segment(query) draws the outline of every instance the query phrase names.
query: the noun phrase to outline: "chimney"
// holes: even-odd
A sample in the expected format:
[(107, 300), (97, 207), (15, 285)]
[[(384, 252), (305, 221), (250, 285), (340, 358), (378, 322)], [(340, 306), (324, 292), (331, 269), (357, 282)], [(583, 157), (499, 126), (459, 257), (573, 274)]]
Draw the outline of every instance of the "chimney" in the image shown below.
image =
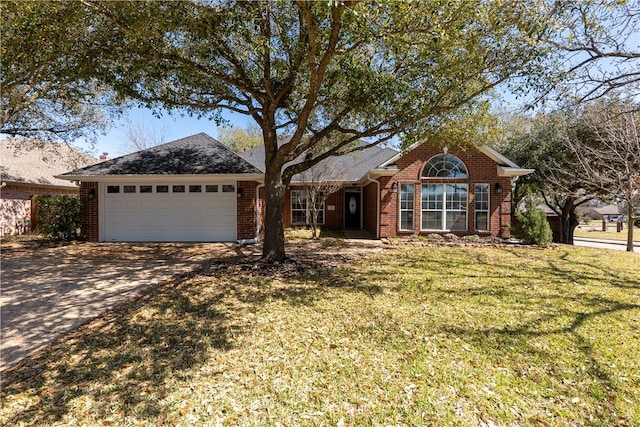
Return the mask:
[(100, 162), (101, 161), (104, 161), (109, 160), (109, 156), (107, 152), (103, 152), (99, 157)]

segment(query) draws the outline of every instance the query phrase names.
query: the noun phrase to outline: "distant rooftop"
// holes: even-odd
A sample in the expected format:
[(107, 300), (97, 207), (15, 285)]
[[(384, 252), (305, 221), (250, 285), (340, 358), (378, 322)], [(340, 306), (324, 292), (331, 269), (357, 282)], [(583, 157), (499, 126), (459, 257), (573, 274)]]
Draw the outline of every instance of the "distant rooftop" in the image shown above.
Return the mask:
[(17, 138), (0, 140), (0, 177), (3, 182), (61, 186), (68, 187), (75, 187), (74, 183), (54, 177), (66, 171), (96, 163), (98, 160), (83, 151), (63, 143), (46, 143), (36, 140)]

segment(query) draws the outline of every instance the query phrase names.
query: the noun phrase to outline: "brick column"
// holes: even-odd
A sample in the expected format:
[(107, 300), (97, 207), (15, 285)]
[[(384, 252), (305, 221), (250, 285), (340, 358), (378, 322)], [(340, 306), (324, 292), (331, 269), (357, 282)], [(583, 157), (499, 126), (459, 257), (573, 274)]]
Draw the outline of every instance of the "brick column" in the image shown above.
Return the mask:
[(98, 211), (99, 203), (98, 182), (82, 182), (80, 189), (80, 197), (82, 202), (81, 211), (81, 231), (86, 240), (92, 242), (99, 242), (99, 216)]

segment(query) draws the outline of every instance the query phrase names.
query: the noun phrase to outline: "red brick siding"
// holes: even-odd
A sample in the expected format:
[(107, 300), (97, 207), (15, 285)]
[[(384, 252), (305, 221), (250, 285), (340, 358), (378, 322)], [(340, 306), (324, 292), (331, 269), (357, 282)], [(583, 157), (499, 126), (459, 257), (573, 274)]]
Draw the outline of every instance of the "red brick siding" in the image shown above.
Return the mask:
[(80, 190), (76, 187), (62, 188), (50, 188), (42, 185), (20, 184), (10, 183), (0, 189), (0, 200), (3, 200), (2, 207), (2, 212), (0, 212), (0, 221), (2, 224), (2, 231), (3, 235), (17, 234), (20, 232), (29, 231), (27, 220), (31, 222), (31, 230), (38, 230), (37, 206), (34, 200), (37, 196), (78, 195)]
[[(82, 182), (80, 189), (80, 197), (82, 201), (81, 212), (81, 230), (83, 235), (87, 241), (95, 242), (99, 242), (99, 187), (97, 182)], [(89, 193), (91, 189), (94, 189), (94, 196), (89, 199)]]
[(363, 188), (363, 228), (375, 236), (377, 235), (377, 222), (378, 214), (377, 209), (378, 191), (378, 187), (376, 183), (371, 183)]
[(8, 184), (0, 189), (0, 199), (8, 199), (31, 200), (33, 195), (78, 195), (78, 188), (70, 187), (69, 189), (53, 188), (48, 188), (40, 186), (34, 186), (27, 184)]
[[(382, 189), (381, 212), (381, 237), (393, 237), (418, 233), (427, 234), (421, 231), (421, 195), (420, 186), (422, 182), (421, 176), (424, 165), (432, 157), (442, 153), (442, 148), (432, 148), (427, 144), (423, 144), (399, 159), (397, 163), (399, 172), (390, 179), (386, 178), (380, 178)], [(459, 235), (472, 234), (478, 234), (474, 229), (474, 184), (479, 183), (488, 183), (490, 187), (490, 215), (491, 231), (485, 235), (508, 237), (509, 233), (510, 203), (510, 177), (498, 177), (496, 163), (477, 149), (469, 148), (465, 151), (454, 149), (449, 149), (449, 154), (456, 156), (464, 162), (468, 170), (469, 178), (460, 180), (448, 180), (445, 182), (459, 183), (469, 183), (467, 218), (467, 231), (455, 233)], [(400, 183), (414, 183), (416, 187), (414, 205), (414, 225), (412, 231), (399, 231), (398, 198)], [(496, 182), (501, 185), (503, 193), (499, 195), (495, 189)], [(392, 193), (391, 187), (395, 181), (398, 185), (398, 192)]]
[(256, 219), (257, 213), (256, 198), (256, 194), (258, 183), (251, 181), (237, 181), (237, 189), (241, 196), (237, 198), (237, 239), (250, 239), (256, 237)]
[[(344, 194), (342, 188), (336, 192), (329, 195), (325, 202), (325, 222), (323, 227), (327, 229), (335, 230), (343, 228), (344, 215), (343, 214)], [(303, 189), (303, 186), (296, 186), (294, 185), (289, 187), (286, 194), (284, 206), (284, 228), (299, 226), (302, 224), (292, 224), (291, 205), (291, 191), (294, 190)], [(327, 206), (334, 206), (334, 210), (329, 210)]]

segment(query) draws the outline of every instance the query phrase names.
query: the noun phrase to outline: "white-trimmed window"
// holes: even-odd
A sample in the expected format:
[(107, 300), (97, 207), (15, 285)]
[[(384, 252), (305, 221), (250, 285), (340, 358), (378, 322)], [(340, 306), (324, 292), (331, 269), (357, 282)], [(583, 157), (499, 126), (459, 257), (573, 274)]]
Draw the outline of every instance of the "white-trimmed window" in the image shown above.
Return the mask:
[(407, 183), (403, 184), (400, 184), (400, 197), (399, 201), (400, 205), (399, 210), (400, 214), (399, 223), (399, 229), (402, 231), (413, 231), (414, 227), (414, 211), (415, 189), (415, 185), (411, 183)]
[(464, 179), (469, 177), (466, 166), (458, 157), (448, 154), (440, 154), (431, 158), (425, 165), (422, 172), (423, 183), (421, 189), (421, 231), (466, 231), (468, 227), (467, 222), (468, 184), (464, 183), (449, 183), (445, 181)]
[[(291, 190), (291, 223), (295, 225), (305, 225), (311, 223), (311, 217), (310, 204), (307, 199), (307, 192), (302, 189), (297, 190)], [(324, 224), (325, 209), (323, 202), (318, 208), (318, 224)], [(317, 199), (322, 199), (322, 194), (319, 194)]]
[(460, 183), (452, 184), (432, 183), (434, 184), (422, 184), (421, 205), (422, 219), (421, 230), (426, 231), (430, 230), (439, 231), (467, 231), (467, 209), (468, 185)]
[(474, 189), (474, 195), (475, 229), (478, 231), (490, 231), (490, 219), (489, 215), (490, 201), (490, 185), (487, 183), (482, 183), (480, 184), (475, 184)]

